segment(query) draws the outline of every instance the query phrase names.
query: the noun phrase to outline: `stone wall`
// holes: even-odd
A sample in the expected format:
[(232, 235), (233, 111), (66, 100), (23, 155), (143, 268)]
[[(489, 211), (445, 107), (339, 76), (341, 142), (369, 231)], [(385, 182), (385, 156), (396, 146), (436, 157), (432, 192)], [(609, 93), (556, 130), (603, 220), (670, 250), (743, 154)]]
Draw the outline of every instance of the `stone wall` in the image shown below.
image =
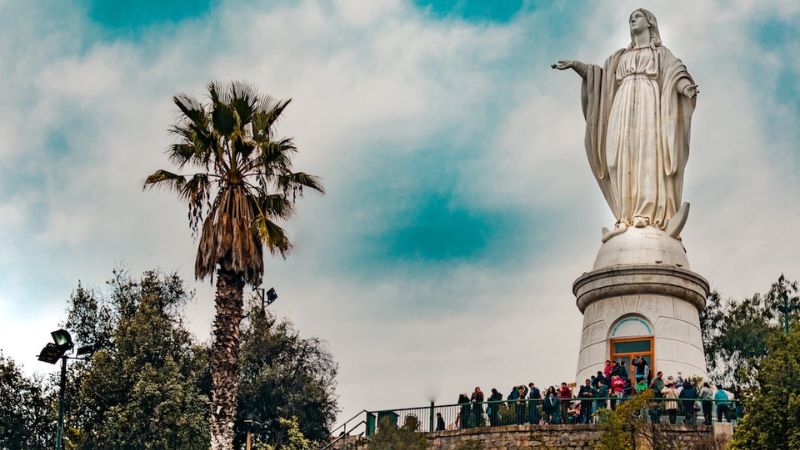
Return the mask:
[[(514, 426), (491, 427), (425, 433), (432, 450), (455, 450), (459, 444), (471, 441), (481, 441), (484, 450), (537, 449), (561, 449), (584, 450), (594, 449), (598, 442), (602, 433), (597, 425), (512, 425)], [(675, 444), (676, 448), (685, 449), (707, 449), (710, 442), (714, 441), (714, 432), (712, 427), (679, 425), (659, 425), (660, 438)]]

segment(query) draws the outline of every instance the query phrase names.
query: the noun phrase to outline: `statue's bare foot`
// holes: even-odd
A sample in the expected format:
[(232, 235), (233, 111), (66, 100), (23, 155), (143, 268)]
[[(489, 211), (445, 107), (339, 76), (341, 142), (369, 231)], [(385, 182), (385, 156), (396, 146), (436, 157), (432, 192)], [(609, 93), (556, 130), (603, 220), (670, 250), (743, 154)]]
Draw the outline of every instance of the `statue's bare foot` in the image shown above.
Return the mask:
[(623, 222), (618, 222), (616, 225), (614, 230), (610, 230), (606, 227), (603, 227), (602, 231), (602, 235), (601, 240), (603, 244), (613, 237), (623, 233), (628, 229), (628, 225)]
[(641, 216), (634, 216), (633, 221), (633, 226), (639, 228), (645, 227), (645, 226), (649, 225), (649, 218)]

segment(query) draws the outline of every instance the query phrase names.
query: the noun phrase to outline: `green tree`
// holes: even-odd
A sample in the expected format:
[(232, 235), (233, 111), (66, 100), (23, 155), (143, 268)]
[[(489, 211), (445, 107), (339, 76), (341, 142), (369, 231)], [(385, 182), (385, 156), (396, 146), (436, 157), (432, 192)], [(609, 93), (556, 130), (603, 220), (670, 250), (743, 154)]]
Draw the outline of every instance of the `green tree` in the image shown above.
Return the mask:
[[(79, 279), (78, 285), (71, 295), (68, 301), (68, 313), (65, 328), (69, 329), (74, 340), (79, 343), (86, 345), (93, 345), (97, 348), (104, 348), (109, 346), (115, 322), (111, 305), (103, 301), (94, 290), (84, 288)], [(118, 279), (118, 272), (115, 268), (114, 272), (115, 280), (109, 281), (110, 285)], [(124, 272), (119, 272), (121, 277)]]
[(755, 450), (765, 449), (776, 450), (800, 448), (800, 372), (800, 329), (796, 328), (787, 336), (780, 332), (773, 333), (768, 340), (767, 355), (762, 359), (757, 376), (760, 389), (754, 390), (752, 398), (746, 402), (747, 413), (736, 428), (730, 449)]
[(307, 188), (323, 193), (320, 179), (304, 173), (293, 171), (291, 157), (297, 150), (291, 139), (275, 137), (274, 125), (289, 103), (257, 94), (254, 88), (242, 83), (235, 82), (225, 85), (213, 83), (208, 85), (209, 101), (205, 104), (186, 94), (172, 97), (182, 116), (170, 130), (179, 140), (168, 149), (169, 159), (181, 170), (191, 166), (199, 172), (183, 175), (159, 169), (145, 180), (145, 187), (163, 186), (176, 192), (180, 198), (188, 203), (190, 228), (200, 234), (194, 274), (201, 279), (216, 276), (214, 336), (211, 353), (212, 392), (211, 417), (211, 450), (232, 450), (237, 412), (239, 335), (243, 306), (243, 288), (246, 283), (255, 287), (260, 285), (264, 271), (263, 248), (264, 243), (271, 253), (286, 256), (292, 247), (287, 235), (276, 221), (293, 215), (295, 198)]
[(800, 300), (797, 281), (789, 281), (782, 274), (766, 293), (754, 295), (744, 299), (723, 301), (718, 292), (714, 291), (709, 298), (705, 310), (701, 313), (700, 320), (707, 363), (714, 380), (725, 384), (737, 384), (745, 386), (752, 386), (757, 383), (757, 375), (761, 359), (767, 354), (767, 339), (771, 334), (783, 330), (782, 316), (779, 309), (785, 295), (793, 309), (789, 320), (796, 322), (800, 316)]
[(242, 329), (242, 346), (240, 356), (241, 365), (239, 399), (239, 417), (237, 429), (237, 447), (244, 441), (246, 428), (243, 423), (247, 418), (262, 424), (254, 430), (259, 441), (269, 443), (274, 446), (288, 445), (289, 436), (284, 422), (294, 417), (304, 437), (319, 442), (329, 437), (329, 431), (337, 412), (335, 390), (336, 364), (322, 342), (316, 338), (302, 338), (289, 321), (279, 321), (258, 303), (252, 303)]
[(618, 404), (615, 410), (606, 409), (600, 410), (599, 419), (599, 425), (602, 432), (600, 439), (596, 447), (599, 450), (635, 450), (646, 438), (649, 428), (646, 415), (641, 412), (647, 408), (653, 392), (648, 390), (633, 399)]
[(80, 294), (73, 295), (68, 316), (75, 319), (69, 322), (78, 336), (83, 333), (89, 336), (108, 327), (105, 323), (92, 324), (94, 310), (108, 310), (102, 317), (111, 321), (111, 334), (104, 348), (98, 349), (89, 362), (74, 364), (70, 376), (68, 436), (76, 448), (89, 450), (117, 448), (122, 449), (192, 449), (208, 447), (208, 393), (203, 390), (204, 380), (207, 376), (207, 357), (205, 349), (194, 344), (181, 319), (180, 311), (189, 297), (179, 276), (147, 271), (140, 279), (132, 279), (124, 272), (115, 271), (115, 278), (110, 282), (111, 294), (108, 300), (74, 301)]
[(424, 450), (428, 448), (428, 444), (427, 440), (423, 434), (418, 432), (419, 423), (415, 421), (407, 421), (403, 426), (399, 427), (395, 425), (388, 417), (381, 420), (379, 424), (377, 433), (370, 439), (369, 448), (376, 450)]
[(52, 424), (55, 419), (55, 415), (46, 385), (38, 378), (29, 379), (23, 375), (20, 369), (11, 358), (5, 357), (0, 351), (0, 449), (17, 450), (35, 450), (52, 448), (55, 434)]
[(285, 441), (278, 445), (272, 445), (264, 442), (256, 441), (253, 448), (256, 450), (312, 450), (312, 441), (303, 434), (297, 419), (293, 417), (289, 419), (282, 418), (278, 419), (278, 425), (283, 429), (283, 433), (286, 437)]

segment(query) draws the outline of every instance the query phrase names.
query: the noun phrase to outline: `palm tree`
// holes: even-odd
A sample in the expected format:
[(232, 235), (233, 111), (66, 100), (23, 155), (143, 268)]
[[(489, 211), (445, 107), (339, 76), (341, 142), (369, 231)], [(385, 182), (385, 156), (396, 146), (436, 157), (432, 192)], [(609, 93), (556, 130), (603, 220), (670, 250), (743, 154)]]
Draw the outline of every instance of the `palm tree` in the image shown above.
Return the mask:
[(257, 93), (252, 86), (238, 82), (223, 85), (215, 82), (208, 85), (209, 100), (203, 103), (187, 95), (175, 95), (172, 100), (180, 110), (179, 120), (169, 130), (178, 140), (167, 151), (170, 161), (181, 171), (192, 167), (197, 173), (180, 174), (159, 169), (147, 178), (143, 187), (165, 187), (177, 193), (188, 205), (190, 226), (195, 236), (200, 232), (195, 268), (196, 279), (216, 276), (214, 335), (211, 360), (212, 384), (211, 415), (211, 450), (232, 450), (238, 391), (238, 358), (244, 285), (260, 286), (263, 274), (263, 248), (286, 257), (292, 246), (284, 230), (275, 222), (293, 215), (295, 201), (306, 187), (324, 194), (324, 189), (318, 177), (293, 171), (291, 157), (297, 150), (290, 138), (275, 137), (274, 125), (291, 100), (277, 101)]

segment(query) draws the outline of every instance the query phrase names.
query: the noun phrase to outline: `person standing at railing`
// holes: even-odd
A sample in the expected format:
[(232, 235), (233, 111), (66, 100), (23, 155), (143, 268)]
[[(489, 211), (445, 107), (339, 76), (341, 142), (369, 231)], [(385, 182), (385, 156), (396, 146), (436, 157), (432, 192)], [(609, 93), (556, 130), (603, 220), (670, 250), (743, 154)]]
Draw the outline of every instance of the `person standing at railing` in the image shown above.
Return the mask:
[(550, 424), (558, 424), (561, 422), (560, 417), (559, 401), (555, 387), (551, 386), (548, 389), (543, 402), (543, 412), (545, 416), (545, 421)]
[(560, 410), (561, 414), (561, 420), (567, 423), (569, 403), (573, 396), (573, 394), (571, 390), (568, 386), (566, 382), (562, 382), (561, 387), (559, 391), (559, 398), (561, 406)]
[(489, 398), (489, 403), (487, 409), (491, 426), (497, 426), (499, 423), (499, 413), (500, 401), (502, 401), (502, 396), (496, 388), (491, 389), (491, 394)]
[[(625, 378), (623, 379), (624, 387), (624, 398), (629, 398), (633, 396), (636, 391), (635, 392), (635, 387), (631, 382), (630, 378)], [(619, 401), (622, 402), (622, 400)]]
[(708, 382), (704, 382), (702, 387), (699, 392), (699, 397), (701, 400), (701, 405), (703, 413), (704, 421), (704, 425), (711, 425), (712, 423), (713, 394), (713, 392)]
[(581, 406), (580, 423), (590, 423), (592, 411), (592, 399), (595, 393), (591, 385), (591, 379), (586, 379), (584, 385), (579, 388), (578, 396), (581, 400), (580, 404)]
[(722, 422), (724, 416), (726, 421), (730, 422), (729, 409), (729, 405), (730, 399), (728, 393), (723, 389), (721, 383), (716, 386), (717, 390), (714, 395), (714, 399), (716, 403), (717, 407), (717, 414), (718, 422)]
[(471, 396), (472, 408), (472, 413), (473, 425), (476, 427), (481, 427), (485, 425), (483, 414), (484, 413), (483, 406), (484, 399), (484, 395), (480, 388), (481, 387), (476, 387), (474, 391)]
[(612, 410), (614, 410), (618, 401), (623, 397), (624, 393), (624, 388), (625, 384), (623, 380), (617, 375), (613, 375), (611, 384), (612, 396), (616, 398), (611, 400), (611, 406)]
[(539, 405), (541, 402), (541, 394), (539, 389), (532, 382), (528, 384), (529, 390), (529, 403), (528, 407), (529, 411), (529, 422), (532, 424), (539, 424), (540, 420), (539, 413)]
[(684, 383), (683, 388), (679, 395), (680, 398), (684, 399), (682, 402), (682, 406), (685, 418), (684, 423), (692, 425), (696, 423), (695, 403), (698, 396), (698, 392), (694, 384), (687, 380)]
[(465, 429), (470, 427), (470, 401), (469, 397), (465, 394), (460, 394), (458, 402), (460, 406), (460, 409), (457, 422), (459, 423), (461, 429)]
[(669, 418), (669, 422), (672, 424), (676, 424), (678, 404), (677, 401), (674, 400), (678, 398), (678, 392), (676, 388), (674, 382), (670, 381), (662, 392), (666, 400), (664, 406), (668, 414)]
[(507, 404), (509, 408), (513, 407), (515, 405), (516, 401), (519, 397), (519, 393), (518, 386), (514, 386), (511, 391), (507, 397)]
[(528, 402), (526, 396), (527, 392), (527, 388), (523, 385), (518, 387), (519, 393), (519, 397), (515, 406), (515, 414), (516, 424), (520, 425), (524, 424), (527, 419), (526, 414), (526, 406)]
[(648, 388), (647, 383), (645, 378), (640, 378), (642, 379), (637, 379), (637, 382), (635, 388), (636, 393), (639, 394), (647, 390)]
[(655, 400), (654, 406), (650, 411), (651, 422), (656, 423), (660, 422), (660, 418), (663, 407), (662, 403), (659, 399), (663, 398), (662, 390), (666, 387), (663, 378), (663, 372), (659, 371), (650, 384), (650, 388), (653, 392), (653, 396)]
[(605, 398), (609, 397), (609, 389), (603, 381), (598, 382), (597, 395), (598, 400), (596, 400), (596, 408), (598, 411), (602, 409), (606, 409), (608, 406), (608, 400)]
[(446, 428), (445, 422), (441, 414), (442, 413), (437, 412), (436, 415), (436, 423), (437, 423), (436, 427), (436, 431), (444, 431)]

